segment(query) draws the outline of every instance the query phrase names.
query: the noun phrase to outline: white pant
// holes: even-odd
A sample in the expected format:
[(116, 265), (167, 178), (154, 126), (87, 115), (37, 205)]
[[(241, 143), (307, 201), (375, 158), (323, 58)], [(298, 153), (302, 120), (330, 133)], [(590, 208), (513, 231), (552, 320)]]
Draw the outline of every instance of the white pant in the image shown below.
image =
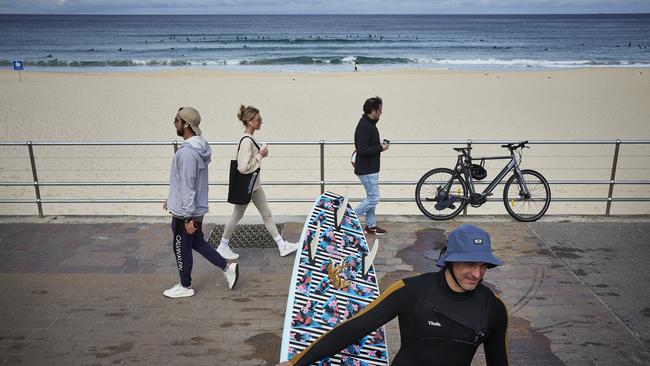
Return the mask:
[[(261, 187), (253, 191), (251, 200), (260, 213), (263, 219), (265, 227), (274, 239), (280, 235), (275, 224), (272, 219), (272, 214), (262, 187)], [(247, 203), (243, 205), (234, 205), (234, 210), (230, 220), (225, 227), (222, 238), (229, 240), (236, 226), (243, 216), (248, 205)]]

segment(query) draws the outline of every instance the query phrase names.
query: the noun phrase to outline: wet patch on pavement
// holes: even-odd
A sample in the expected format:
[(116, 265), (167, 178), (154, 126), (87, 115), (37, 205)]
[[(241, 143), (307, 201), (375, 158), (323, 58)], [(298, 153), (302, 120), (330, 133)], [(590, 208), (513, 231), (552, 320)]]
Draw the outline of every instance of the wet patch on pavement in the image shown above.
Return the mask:
[(512, 365), (537, 364), (542, 364), (547, 366), (566, 365), (563, 361), (555, 355), (551, 349), (551, 341), (544, 333), (550, 329), (535, 329), (531, 327), (531, 322), (521, 317), (513, 316), (509, 316), (508, 333), (509, 331), (509, 343), (508, 347), (510, 360)]
[(274, 333), (267, 332), (255, 335), (246, 339), (244, 343), (249, 346), (253, 347), (253, 353), (243, 358), (246, 360), (259, 359), (265, 361), (267, 366), (272, 366), (278, 364), (278, 357), (281, 344), (281, 337)]
[(124, 342), (126, 343), (121, 343), (117, 345), (100, 348), (96, 347), (90, 347), (89, 351), (90, 351), (92, 355), (98, 358), (105, 358), (117, 355), (123, 353), (130, 352), (133, 348), (134, 345), (133, 342)]
[(232, 322), (224, 322), (219, 325), (220, 328), (230, 328), (234, 326), (238, 326), (242, 327), (250, 325), (250, 323), (248, 322), (238, 322), (240, 323)]
[[(416, 239), (413, 244), (397, 252), (396, 256), (405, 263), (413, 266), (413, 270), (418, 273), (437, 271), (438, 269), (435, 262), (439, 258), (441, 249), (446, 245), (445, 229), (435, 228), (428, 228), (415, 231)], [(416, 274), (411, 272), (411, 276)]]
[(640, 312), (640, 314), (646, 317), (650, 317), (650, 308), (646, 307), (647, 308), (643, 308)]
[(125, 309), (120, 309), (119, 312), (117, 312), (105, 313), (104, 316), (108, 318), (123, 318), (127, 317), (130, 313)]
[(379, 281), (379, 285), (380, 291), (384, 291), (392, 284), (397, 281), (405, 278), (412, 277), (416, 274), (411, 271), (403, 271), (395, 271), (389, 272), (384, 274)]
[(249, 298), (235, 298), (233, 299), (232, 300), (232, 301), (240, 303), (250, 302), (252, 300)]
[(215, 341), (211, 339), (199, 336), (194, 336), (189, 338), (177, 340), (172, 342), (171, 345), (176, 346), (190, 346), (188, 345), (197, 346), (201, 346), (205, 345), (209, 343), (214, 343)]
[(561, 258), (574, 259), (582, 258), (582, 255), (576, 254), (577, 253), (584, 253), (584, 250), (576, 248), (561, 246), (551, 246), (552, 250)]

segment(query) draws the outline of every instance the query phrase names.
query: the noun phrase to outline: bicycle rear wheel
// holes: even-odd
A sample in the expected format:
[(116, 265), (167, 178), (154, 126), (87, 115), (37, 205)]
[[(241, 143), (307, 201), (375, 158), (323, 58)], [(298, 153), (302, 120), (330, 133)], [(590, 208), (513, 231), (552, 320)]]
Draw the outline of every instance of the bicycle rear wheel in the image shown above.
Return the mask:
[(522, 176), (529, 193), (528, 195), (524, 193), (523, 186), (519, 180), (519, 177), (514, 173), (505, 184), (503, 194), (504, 205), (509, 214), (518, 221), (529, 222), (536, 221), (544, 215), (549, 207), (551, 200), (551, 193), (550, 186), (546, 179), (539, 173), (533, 170), (522, 170)]
[[(460, 177), (454, 177), (454, 173), (451, 169), (443, 168), (436, 168), (424, 174), (420, 179), (416, 186), (415, 193), (415, 199), (418, 207), (423, 214), (434, 220), (447, 220), (453, 218), (461, 212), (467, 200), (463, 199), (467, 196), (467, 187), (465, 181)], [(449, 190), (446, 189), (451, 180)]]

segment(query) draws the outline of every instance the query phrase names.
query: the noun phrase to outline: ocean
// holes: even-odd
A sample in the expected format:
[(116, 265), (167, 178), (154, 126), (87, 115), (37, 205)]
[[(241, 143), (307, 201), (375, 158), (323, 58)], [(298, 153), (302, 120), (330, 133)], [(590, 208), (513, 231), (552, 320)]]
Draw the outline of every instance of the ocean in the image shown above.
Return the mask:
[(589, 67), (650, 67), (650, 14), (612, 14), (608, 15), (228, 15), (180, 16), (30, 15), (0, 15), (0, 67), (11, 70), (12, 60), (22, 60), (28, 70), (73, 71), (85, 70), (102, 71), (134, 71), (185, 68), (199, 68), (262, 71), (350, 71), (356, 60), (361, 70), (393, 68), (410, 68), (476, 70), (510, 70)]

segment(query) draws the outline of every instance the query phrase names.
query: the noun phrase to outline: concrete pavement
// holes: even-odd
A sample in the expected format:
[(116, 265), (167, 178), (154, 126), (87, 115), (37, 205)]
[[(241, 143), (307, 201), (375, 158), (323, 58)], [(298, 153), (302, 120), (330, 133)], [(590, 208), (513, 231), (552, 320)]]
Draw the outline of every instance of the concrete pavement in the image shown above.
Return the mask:
[[(178, 281), (171, 249), (169, 224), (130, 219), (123, 223), (95, 218), (91, 223), (20, 223), (0, 219), (0, 307), (0, 365), (113, 365), (117, 364), (226, 365), (274, 365), (277, 361), (293, 256), (280, 258), (276, 249), (240, 249), (241, 280), (235, 291), (228, 291), (221, 272), (195, 253), (193, 283), (197, 293), (191, 298), (174, 300), (163, 298), (162, 291)], [(638, 268), (650, 259), (648, 249), (632, 238), (644, 238), (650, 231), (650, 220), (641, 219), (632, 226), (615, 221), (566, 220), (527, 224), (497, 219), (467, 218), (441, 223), (406, 217), (383, 217), (390, 234), (380, 239), (381, 248), (375, 261), (382, 289), (401, 278), (436, 269), (428, 255), (444, 243), (444, 234), (463, 222), (471, 222), (483, 227), (492, 235), (496, 254), (507, 262), (504, 266), (487, 271), (486, 282), (509, 305), (509, 357), (512, 365), (644, 365), (650, 363), (648, 293), (649, 273)], [(394, 355), (399, 346), (397, 324), (394, 320), (387, 327), (390, 355)], [(284, 227), (285, 238), (297, 240), (303, 223), (287, 223)], [(480, 348), (473, 365), (485, 364)], [(622, 242), (635, 244), (630, 249)]]

